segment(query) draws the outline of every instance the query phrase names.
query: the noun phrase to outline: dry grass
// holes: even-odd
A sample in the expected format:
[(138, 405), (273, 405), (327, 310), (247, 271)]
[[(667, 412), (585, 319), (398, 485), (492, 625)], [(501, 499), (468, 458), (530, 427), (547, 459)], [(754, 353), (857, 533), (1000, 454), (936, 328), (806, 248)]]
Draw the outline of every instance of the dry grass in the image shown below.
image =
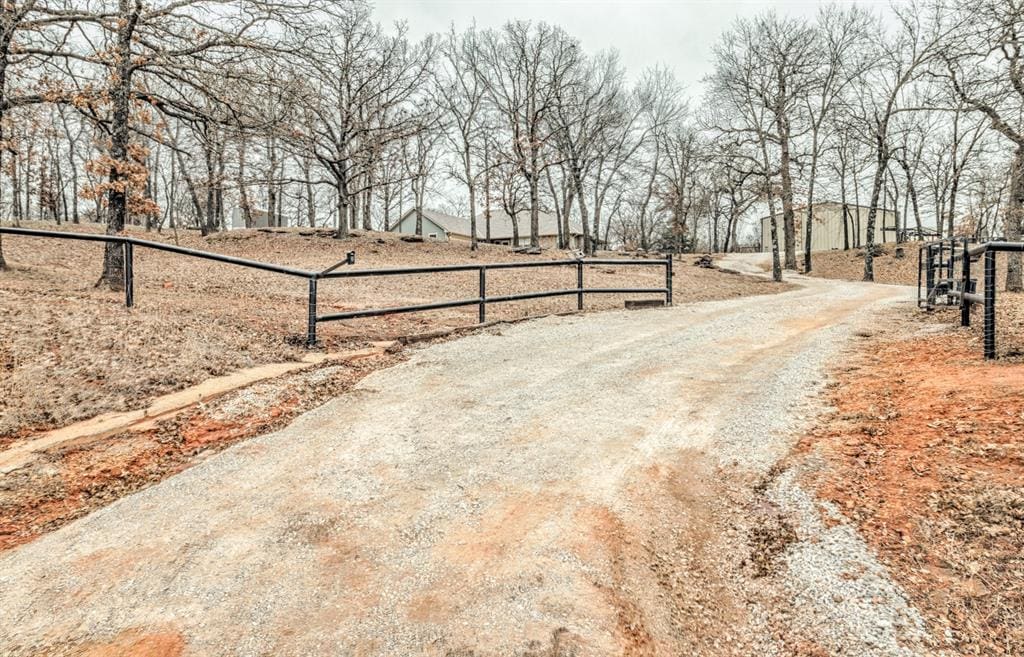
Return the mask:
[[(0, 276), (0, 443), (106, 412), (141, 408), (154, 397), (239, 368), (296, 359), (303, 353), (307, 291), (305, 280), (140, 248), (136, 250), (136, 309), (125, 310), (121, 294), (94, 288), (101, 266), (102, 245), (97, 243), (5, 236), (4, 247), (10, 269)], [(356, 250), (358, 268), (566, 258), (570, 254), (550, 250), (539, 256), (516, 255), (503, 247), (485, 245), (475, 255), (458, 243), (407, 244), (391, 234), (364, 234), (343, 241), (293, 230), (285, 232), (238, 231), (204, 238), (195, 233), (180, 233), (178, 242), (184, 246), (320, 271), (344, 258), (346, 251)], [(477, 296), (477, 274), (473, 271), (439, 275), (366, 278), (321, 282), (320, 314), (352, 309), (422, 303), (445, 299), (470, 298)], [(322, 324), (318, 330), (324, 348), (333, 349), (368, 341), (474, 325), (477, 308), (464, 308)], [(673, 291), (677, 303), (779, 292), (789, 286), (685, 265), (679, 265)], [(488, 293), (492, 295), (575, 287), (574, 268), (542, 268), (488, 272)], [(588, 287), (661, 286), (664, 280), (661, 267), (604, 266), (587, 268)], [(488, 306), (488, 320), (506, 320), (575, 309), (575, 299), (565, 297)], [(587, 300), (588, 311), (622, 307), (623, 295), (597, 295)], [(173, 234), (140, 234), (152, 240), (175, 241)], [(101, 226), (85, 225), (73, 229), (99, 233)]]
[(1024, 496), (1021, 492), (1024, 466), (1024, 363), (986, 363), (964, 331), (936, 326), (929, 315), (893, 315), (890, 330), (868, 337), (835, 373), (829, 399), (836, 412), (803, 442), (803, 447), (826, 459), (827, 467), (816, 475), (819, 495), (837, 504), (855, 522), (926, 616), (937, 640), (960, 655), (1024, 655)]
[[(997, 293), (997, 346), (999, 358), (1024, 359), (1024, 294), (1006, 293), (1000, 289)], [(874, 259), (875, 281), (879, 283), (917, 286), (918, 256), (918, 242), (901, 244), (889, 243), (881, 245), (883, 253)], [(825, 278), (845, 280), (861, 280), (863, 276), (863, 250), (821, 252), (814, 254), (812, 275)], [(981, 307), (975, 306), (972, 324), (972, 345), (981, 350), (982, 324)], [(940, 306), (934, 311), (942, 320), (952, 323), (959, 323), (959, 308), (949, 308)], [(1007, 258), (1004, 253), (997, 257), (997, 281), (1003, 281), (1005, 277)], [(901, 247), (905, 255), (901, 258), (896, 257), (896, 249)], [(975, 277), (981, 278), (980, 265), (976, 264)]]
[[(908, 285), (917, 285), (917, 279), (919, 242), (909, 242), (904, 244), (888, 243), (879, 245), (881, 253), (874, 258), (873, 265), (875, 282), (887, 284)], [(858, 281), (863, 280), (864, 264), (864, 256), (863, 249), (852, 249), (848, 251), (832, 251), (816, 252), (812, 254), (812, 270), (811, 275), (824, 278)], [(902, 249), (902, 258), (898, 254), (898, 249)]]

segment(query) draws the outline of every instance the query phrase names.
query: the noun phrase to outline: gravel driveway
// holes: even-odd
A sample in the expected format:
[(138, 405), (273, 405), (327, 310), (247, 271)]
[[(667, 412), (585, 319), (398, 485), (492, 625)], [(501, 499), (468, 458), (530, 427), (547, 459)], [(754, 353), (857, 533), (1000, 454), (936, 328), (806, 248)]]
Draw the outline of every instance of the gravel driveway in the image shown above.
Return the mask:
[(835, 520), (828, 522), (792, 481), (770, 469), (812, 415), (822, 367), (874, 306), (910, 298), (906, 289), (811, 279), (784, 294), (651, 310), (541, 319), (421, 349), (403, 364), (368, 376), (353, 392), (310, 412), (283, 431), (246, 442), (171, 478), (0, 557), (0, 655), (176, 655), (665, 655), (834, 654), (918, 654), (921, 622), (851, 530)]

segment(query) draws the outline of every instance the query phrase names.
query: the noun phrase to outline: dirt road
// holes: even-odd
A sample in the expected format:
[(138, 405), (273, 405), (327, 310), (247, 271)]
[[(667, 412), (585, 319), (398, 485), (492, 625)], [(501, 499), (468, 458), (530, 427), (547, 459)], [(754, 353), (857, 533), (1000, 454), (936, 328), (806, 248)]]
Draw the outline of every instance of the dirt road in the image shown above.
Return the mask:
[(873, 307), (910, 298), (905, 289), (808, 279), (796, 292), (663, 309), (542, 319), (425, 348), (404, 364), (370, 375), (353, 391), (304, 416), (283, 431), (239, 445), (185, 472), (0, 557), (0, 654), (293, 655), (629, 655), (824, 654), (916, 655), (921, 645), (919, 620), (852, 532), (838, 521), (823, 522), (818, 509), (771, 466), (790, 448), (792, 436), (811, 418), (822, 366)]

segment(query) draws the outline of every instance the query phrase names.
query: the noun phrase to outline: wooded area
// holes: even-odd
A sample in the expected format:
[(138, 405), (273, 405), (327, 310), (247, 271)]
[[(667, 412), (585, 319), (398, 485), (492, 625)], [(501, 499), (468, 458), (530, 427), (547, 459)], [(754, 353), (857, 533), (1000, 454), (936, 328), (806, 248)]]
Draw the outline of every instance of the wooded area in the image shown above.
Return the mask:
[[(756, 208), (771, 215), (775, 278), (798, 263), (811, 270), (812, 205), (819, 199), (870, 207), (867, 245), (848, 238), (847, 247), (865, 247), (864, 278), (872, 280), (877, 209), (896, 209), (905, 237), (934, 228), (941, 233), (1020, 238), (1024, 199), (1024, 82), (1020, 68), (1024, 11), (1020, 0), (983, 0), (970, 6), (938, 0), (901, 6), (887, 16), (854, 6), (827, 6), (813, 22), (768, 13), (737, 21), (718, 41), (703, 97), (689, 98), (668, 67), (627, 72), (613, 48), (589, 54), (564, 28), (543, 23), (511, 22), (498, 29), (469, 28), (412, 40), (405, 25), (380, 26), (367, 2), (235, 0), (0, 0), (0, 220), (104, 223), (112, 234), (130, 223), (152, 229), (222, 231), (236, 207), (249, 227), (256, 212), (265, 212), (270, 226), (331, 226), (342, 239), (354, 228), (389, 230), (406, 210), (430, 207), (487, 223), (492, 210), (504, 210), (536, 246), (540, 212), (556, 214), (565, 247), (571, 227), (582, 227), (588, 253), (605, 244), (642, 249), (729, 251), (756, 239), (745, 221)], [(120, 250), (106, 250), (103, 283), (121, 286)], [(1007, 273), (1007, 288), (1022, 289), (1019, 256)]]

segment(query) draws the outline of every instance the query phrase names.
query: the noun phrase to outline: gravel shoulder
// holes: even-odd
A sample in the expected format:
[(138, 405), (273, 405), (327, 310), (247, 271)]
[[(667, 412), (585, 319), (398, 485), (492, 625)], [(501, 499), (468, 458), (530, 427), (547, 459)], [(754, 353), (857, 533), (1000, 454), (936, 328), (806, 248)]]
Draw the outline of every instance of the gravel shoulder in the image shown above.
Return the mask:
[(815, 416), (826, 363), (873, 310), (911, 298), (907, 289), (804, 279), (798, 289), (781, 294), (644, 311), (548, 318), (489, 331), (414, 351), (406, 362), (368, 375), (352, 389), (277, 432), (239, 444), (180, 474), (0, 556), (0, 653), (13, 655), (111, 654), (210, 655), (827, 655), (925, 655), (922, 622), (855, 533), (825, 521), (794, 480), (774, 467)]
[(924, 616), (932, 637), (956, 655), (1024, 655), (1024, 497), (1021, 486), (1024, 476), (1024, 364), (1007, 359), (984, 361), (977, 334), (942, 315), (891, 311), (882, 317), (881, 327), (861, 336), (834, 368), (827, 397), (834, 410), (819, 419), (787, 461), (790, 470), (836, 515), (850, 520)]

